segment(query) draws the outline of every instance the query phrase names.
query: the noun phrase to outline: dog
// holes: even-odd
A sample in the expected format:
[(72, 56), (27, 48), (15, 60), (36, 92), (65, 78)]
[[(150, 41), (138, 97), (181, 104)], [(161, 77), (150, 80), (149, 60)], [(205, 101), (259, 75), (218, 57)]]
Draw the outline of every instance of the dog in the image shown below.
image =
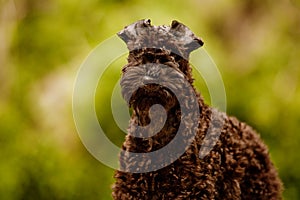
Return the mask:
[(203, 98), (193, 85), (192, 69), (188, 62), (190, 53), (203, 45), (203, 41), (199, 38), (185, 25), (174, 20), (170, 26), (152, 26), (150, 20), (140, 20), (124, 28), (118, 35), (126, 43), (129, 50), (128, 63), (122, 70), (121, 88), (123, 96), (132, 110), (132, 114), (127, 135), (120, 154), (120, 169), (116, 171), (114, 176), (116, 180), (112, 193), (113, 199), (119, 200), (140, 199), (144, 200), (179, 199), (257, 199), (276, 200), (281, 199), (282, 189), (282, 184), (275, 167), (270, 159), (267, 147), (260, 138), (259, 134), (248, 125), (205, 104)]

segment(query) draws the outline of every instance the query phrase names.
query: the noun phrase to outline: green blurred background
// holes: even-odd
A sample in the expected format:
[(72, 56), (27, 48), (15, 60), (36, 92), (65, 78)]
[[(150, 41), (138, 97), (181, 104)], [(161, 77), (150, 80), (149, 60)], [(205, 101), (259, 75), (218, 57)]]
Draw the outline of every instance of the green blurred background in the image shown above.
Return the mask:
[[(143, 18), (151, 18), (154, 25), (169, 24), (174, 18), (187, 25), (204, 40), (206, 49), (214, 59), (222, 75), (227, 93), (228, 113), (251, 125), (260, 132), (262, 137), (269, 146), (272, 159), (278, 168), (285, 187), (284, 199), (300, 199), (300, 154), (298, 149), (300, 144), (300, 2), (296, 0), (261, 1), (257, 0), (200, 1), (194, 0), (139, 1), (135, 0), (42, 0), (1, 0), (0, 7), (0, 199), (104, 199), (110, 199), (113, 170), (102, 164), (90, 155), (82, 144), (76, 131), (72, 116), (72, 92), (77, 70), (90, 51), (99, 43), (119, 31), (126, 25)], [(97, 109), (100, 122), (109, 137), (116, 145), (120, 145), (124, 139), (124, 134), (115, 124), (108, 105), (113, 87), (120, 74), (120, 68), (127, 62), (124, 58), (107, 72), (107, 79), (103, 81), (104, 89), (97, 93)], [(209, 103), (209, 96), (201, 80), (197, 85)]]

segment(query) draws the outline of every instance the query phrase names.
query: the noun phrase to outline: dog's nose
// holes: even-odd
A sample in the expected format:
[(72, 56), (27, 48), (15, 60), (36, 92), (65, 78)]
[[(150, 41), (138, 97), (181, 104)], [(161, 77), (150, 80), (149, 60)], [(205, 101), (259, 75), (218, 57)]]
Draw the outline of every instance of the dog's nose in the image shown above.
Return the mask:
[(143, 77), (142, 80), (143, 84), (155, 83), (155, 78), (154, 78), (150, 76), (147, 75)]

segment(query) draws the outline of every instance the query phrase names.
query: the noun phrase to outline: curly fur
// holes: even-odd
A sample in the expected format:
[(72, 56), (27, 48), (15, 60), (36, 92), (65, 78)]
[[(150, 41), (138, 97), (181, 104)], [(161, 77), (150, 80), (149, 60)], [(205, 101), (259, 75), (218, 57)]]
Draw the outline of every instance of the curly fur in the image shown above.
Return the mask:
[[(142, 173), (134, 173), (126, 172), (132, 167), (139, 165), (149, 165), (146, 159), (138, 162), (124, 152), (120, 156), (120, 165), (122, 170), (116, 171), (115, 176), (116, 181), (113, 187), (112, 198), (121, 200), (136, 199), (226, 199), (259, 199), (274, 200), (281, 199), (282, 185), (275, 168), (270, 159), (267, 148), (258, 135), (250, 126), (212, 108), (205, 104), (200, 94), (192, 85), (192, 90), (196, 93), (200, 114), (197, 126), (193, 127), (188, 122), (184, 122), (189, 131), (196, 130), (196, 135), (181, 156), (171, 164), (161, 169), (152, 172)], [(158, 116), (157, 124), (165, 122), (162, 129), (156, 135), (146, 138), (138, 138), (128, 134), (122, 147), (125, 151), (141, 153), (152, 152), (161, 148), (170, 142), (177, 133), (181, 118), (180, 106), (178, 100), (169, 89), (153, 84), (148, 84), (134, 92), (131, 97), (128, 91), (133, 90), (135, 85), (146, 81), (145, 77), (157, 78), (165, 76), (166, 66), (174, 69), (174, 74), (167, 74), (171, 77), (176, 77), (170, 80), (177, 89), (182, 89), (182, 96), (189, 95), (189, 89), (183, 87), (179, 77), (184, 77), (191, 85), (193, 81), (191, 70), (188, 60), (190, 52), (202, 46), (203, 42), (198, 38), (185, 26), (174, 20), (171, 26), (151, 26), (149, 20), (140, 20), (124, 29), (119, 35), (126, 43), (130, 51), (127, 64), (123, 69), (123, 74), (121, 84), (123, 97), (127, 100), (133, 111), (128, 132), (138, 134), (139, 130), (137, 125), (144, 126), (150, 123), (149, 109), (155, 104), (160, 104), (166, 109), (167, 119)], [(211, 139), (204, 139), (208, 129), (212, 124)], [(217, 142), (212, 150), (205, 152), (213, 141)], [(186, 133), (185, 142), (190, 139), (188, 131)], [(217, 137), (218, 128), (222, 133)], [(201, 158), (203, 152), (205, 156)]]

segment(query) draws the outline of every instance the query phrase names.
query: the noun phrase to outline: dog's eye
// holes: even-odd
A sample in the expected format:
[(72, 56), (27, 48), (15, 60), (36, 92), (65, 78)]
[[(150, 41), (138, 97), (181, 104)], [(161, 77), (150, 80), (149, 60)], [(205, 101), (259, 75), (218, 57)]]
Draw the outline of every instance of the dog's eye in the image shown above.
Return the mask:
[(169, 61), (167, 57), (163, 56), (159, 58), (160, 63), (164, 63)]
[(153, 54), (147, 53), (145, 55), (145, 59), (149, 62), (154, 62), (155, 56)]

